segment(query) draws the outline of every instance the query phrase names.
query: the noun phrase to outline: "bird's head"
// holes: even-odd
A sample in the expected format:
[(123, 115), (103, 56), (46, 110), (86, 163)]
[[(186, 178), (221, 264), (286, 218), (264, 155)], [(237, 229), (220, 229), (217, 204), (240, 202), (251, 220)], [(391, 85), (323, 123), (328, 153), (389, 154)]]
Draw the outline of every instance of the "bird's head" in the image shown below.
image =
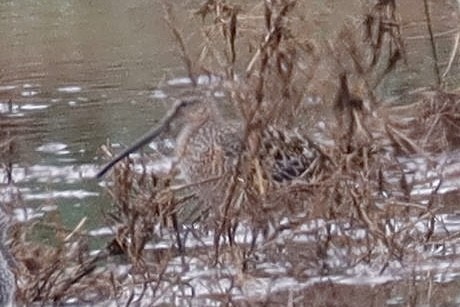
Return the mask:
[(184, 119), (185, 123), (191, 123), (189, 124), (198, 123), (202, 123), (218, 115), (217, 109), (213, 102), (202, 98), (189, 98), (191, 99), (182, 100), (176, 103), (177, 113), (177, 117)]

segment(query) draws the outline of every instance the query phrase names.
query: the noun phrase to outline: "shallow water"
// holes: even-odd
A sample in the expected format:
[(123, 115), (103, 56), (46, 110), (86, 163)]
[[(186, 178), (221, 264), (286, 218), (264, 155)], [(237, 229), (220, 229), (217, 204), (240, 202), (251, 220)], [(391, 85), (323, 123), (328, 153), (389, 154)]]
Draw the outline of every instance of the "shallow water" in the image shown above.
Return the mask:
[[(0, 34), (2, 41), (0, 48), (0, 111), (6, 118), (2, 120), (2, 129), (13, 139), (14, 153), (6, 159), (12, 164), (12, 180), (19, 189), (26, 206), (39, 207), (52, 204), (61, 209), (66, 224), (74, 225), (84, 216), (90, 216), (90, 227), (100, 223), (93, 218), (100, 216), (101, 204), (107, 203), (100, 183), (92, 179), (102, 161), (99, 147), (110, 139), (113, 144), (127, 144), (156, 122), (167, 107), (163, 102), (164, 95), (154, 89), (161, 80), (180, 73), (181, 69), (174, 44), (164, 23), (160, 1), (104, 1), (90, 2), (72, 1), (68, 2), (56, 1), (1, 1), (0, 6)], [(6, 173), (0, 173), (0, 182), (6, 182)], [(2, 198), (13, 196), (2, 192)]]

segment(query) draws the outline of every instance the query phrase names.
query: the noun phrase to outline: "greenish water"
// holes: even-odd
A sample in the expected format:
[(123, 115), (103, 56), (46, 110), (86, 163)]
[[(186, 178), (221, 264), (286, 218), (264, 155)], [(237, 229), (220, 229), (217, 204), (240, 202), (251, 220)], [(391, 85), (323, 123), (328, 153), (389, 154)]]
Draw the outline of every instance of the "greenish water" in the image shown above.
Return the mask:
[[(19, 188), (26, 207), (38, 208), (54, 206), (61, 211), (62, 221), (71, 227), (77, 224), (84, 216), (88, 217), (87, 227), (93, 228), (102, 223), (101, 205), (107, 207), (108, 200), (100, 183), (92, 178), (99, 165), (103, 163), (99, 147), (110, 139), (113, 144), (128, 144), (146, 129), (155, 123), (167, 107), (160, 99), (156, 99), (154, 89), (160, 80), (181, 74), (181, 68), (173, 42), (163, 20), (163, 12), (159, 1), (1, 1), (0, 6), (0, 34), (2, 41), (0, 48), (0, 104), (3, 108), (2, 128), (14, 141), (14, 153), (4, 159), (12, 163), (13, 184)], [(12, 102), (12, 110), (8, 110), (8, 101)]]

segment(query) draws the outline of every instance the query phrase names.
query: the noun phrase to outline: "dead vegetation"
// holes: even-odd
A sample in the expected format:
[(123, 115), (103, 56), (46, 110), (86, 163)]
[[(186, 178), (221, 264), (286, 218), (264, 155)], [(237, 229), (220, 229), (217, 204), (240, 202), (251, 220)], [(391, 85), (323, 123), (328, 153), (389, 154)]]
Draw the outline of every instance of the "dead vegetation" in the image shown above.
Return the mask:
[[(368, 274), (395, 275), (409, 289), (417, 289), (417, 264), (430, 256), (425, 251), (436, 245), (448, 249), (459, 235), (447, 232), (437, 214), (442, 207), (439, 195), (443, 172), (437, 174), (438, 181), (423, 201), (413, 196), (416, 182), (408, 178), (400, 157), (416, 154), (425, 156), (456, 149), (459, 130), (458, 113), (459, 96), (438, 89), (422, 93), (415, 104), (394, 107), (377, 92), (384, 80), (396, 73), (398, 66), (406, 63), (406, 54), (396, 2), (378, 0), (359, 21), (343, 28), (334, 39), (316, 40), (298, 34), (303, 25), (296, 0), (262, 1), (250, 9), (221, 0), (206, 0), (196, 12), (196, 18), (200, 19), (203, 43), (198, 57), (193, 57), (182, 34), (174, 22), (173, 8), (165, 5), (166, 19), (178, 44), (188, 75), (196, 86), (197, 76), (203, 73), (218, 76), (225, 95), (222, 104), (231, 109), (244, 124), (244, 139), (239, 159), (221, 203), (215, 204), (217, 214), (202, 216), (192, 223), (182, 218), (196, 200), (189, 186), (180, 185), (175, 168), (168, 174), (137, 173), (129, 159), (115, 167), (109, 192), (113, 199), (114, 209), (106, 215), (116, 233), (105, 250), (94, 256), (88, 250), (85, 237), (79, 230), (63, 232), (54, 247), (30, 247), (23, 235), (31, 225), (16, 229), (12, 250), (19, 264), (18, 300), (24, 302), (52, 302), (58, 305), (72, 298), (81, 303), (111, 299), (125, 305), (138, 301), (145, 305), (167, 303), (242, 305), (269, 304), (323, 304), (308, 287), (308, 282), (326, 276)], [(322, 165), (310, 176), (280, 187), (272, 185), (257, 169), (260, 146), (256, 139), (268, 125), (297, 130), (300, 135), (312, 141), (321, 153)], [(432, 296), (415, 296), (418, 290), (400, 293), (408, 305), (431, 301)], [(117, 273), (109, 264), (118, 257), (129, 264), (130, 275)], [(344, 289), (327, 284), (314, 285), (315, 292), (342, 293)], [(269, 281), (264, 294), (255, 293), (253, 282), (263, 278)], [(282, 289), (276, 281), (289, 277), (297, 281)], [(256, 22), (248, 17), (247, 12), (262, 17)], [(423, 282), (431, 283), (431, 277), (423, 276)], [(269, 264), (277, 269), (267, 270)], [(428, 163), (428, 168), (438, 168)]]

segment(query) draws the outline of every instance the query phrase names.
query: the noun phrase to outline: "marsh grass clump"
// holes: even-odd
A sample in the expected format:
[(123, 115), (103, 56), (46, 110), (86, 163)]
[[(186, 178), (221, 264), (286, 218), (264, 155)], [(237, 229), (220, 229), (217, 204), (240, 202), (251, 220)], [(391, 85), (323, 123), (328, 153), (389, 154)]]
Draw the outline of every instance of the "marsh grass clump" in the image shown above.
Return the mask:
[[(189, 195), (181, 196), (173, 191), (172, 178), (170, 175), (161, 177), (145, 172), (139, 175), (132, 171), (129, 163), (121, 167), (115, 169), (114, 176), (115, 179), (114, 186), (109, 190), (115, 202), (114, 212), (109, 212), (108, 217), (114, 224), (119, 226), (117, 230), (117, 236), (111, 245), (124, 254), (135, 263), (143, 259), (143, 253), (147, 243), (159, 237), (160, 233), (154, 234), (159, 230), (170, 227), (179, 236), (178, 215), (183, 210), (184, 202), (193, 197)], [(177, 250), (183, 251), (182, 241), (177, 236)]]
[[(107, 214), (107, 220), (115, 233), (105, 249), (95, 256), (89, 252), (84, 234), (77, 231), (66, 231), (53, 247), (30, 248), (21, 233), (27, 231), (28, 227), (16, 233), (13, 248), (20, 265), (18, 298), (25, 302), (45, 301), (59, 303), (70, 299), (86, 302), (104, 297), (126, 304), (246, 304), (278, 302), (313, 302), (323, 306), (329, 293), (343, 297), (348, 288), (331, 282), (308, 285), (313, 279), (323, 281), (322, 277), (394, 274), (408, 292), (400, 294), (415, 303), (419, 278), (430, 284), (432, 280), (418, 271), (417, 265), (433, 257), (429, 251), (441, 247), (447, 249), (454, 245), (457, 235), (449, 233), (443, 219), (436, 214), (443, 208), (440, 199), (444, 170), (434, 159), (429, 159), (425, 167), (433, 174), (429, 194), (420, 198), (417, 188), (427, 181), (407, 172), (407, 158), (418, 155), (430, 157), (447, 149), (455, 149), (458, 136), (458, 95), (439, 90), (425, 91), (413, 99), (419, 101), (409, 106), (392, 106), (380, 93), (385, 80), (398, 72), (399, 65), (407, 65), (407, 54), (402, 36), (400, 19), (395, 1), (379, 1), (365, 9), (364, 15), (341, 29), (333, 38), (319, 38), (305, 30), (311, 21), (303, 18), (305, 6), (295, 0), (264, 1), (244, 6), (225, 1), (208, 0), (197, 9), (195, 18), (203, 41), (197, 57), (188, 48), (187, 42), (174, 20), (174, 8), (165, 5), (166, 20), (177, 42), (186, 71), (195, 87), (189, 91), (205, 99), (220, 97), (213, 107), (230, 111), (241, 127), (235, 162), (225, 175), (224, 187), (217, 196), (200, 187), (216, 178), (203, 178), (197, 182), (183, 182), (177, 162), (168, 172), (149, 172), (147, 165), (129, 159), (114, 168), (108, 192), (113, 199), (113, 208)], [(263, 162), (268, 150), (276, 156), (275, 144), (263, 142), (265, 133), (274, 133), (273, 126), (280, 131), (290, 131), (295, 137), (283, 141), (301, 153), (303, 144), (309, 143), (317, 154), (310, 167), (285, 183), (273, 176), (273, 164)], [(198, 77), (201, 73), (218, 77), (218, 87), (198, 87)], [(107, 268), (113, 259), (127, 263), (129, 274), (115, 274)], [(171, 111), (158, 131), (167, 130), (176, 113)], [(278, 280), (287, 280), (300, 291), (283, 288)], [(209, 200), (205, 210), (193, 210)], [(312, 289), (326, 295), (319, 299)], [(32, 250), (33, 257), (27, 256), (24, 249)], [(378, 297), (376, 291), (368, 291), (370, 296)]]
[[(66, 229), (61, 222), (55, 222), (48, 224), (31, 222), (16, 224), (11, 232), (12, 240), (11, 251), (16, 261), (15, 271), (17, 278), (17, 291), (16, 298), (17, 302), (27, 302), (27, 304), (61, 304), (74, 300), (88, 303), (103, 299), (112, 295), (116, 287), (114, 283), (116, 279), (100, 264), (105, 263), (107, 253), (103, 252), (91, 254), (88, 245), (88, 237), (82, 233), (81, 228), (84, 224), (84, 220), (74, 229)], [(56, 234), (52, 244), (34, 241), (31, 237), (31, 233), (42, 227), (53, 229)]]
[[(436, 92), (423, 110), (421, 120), (417, 119), (424, 135), (437, 136), (433, 143), (409, 130), (411, 123), (405, 123), (403, 115), (383, 99), (378, 91), (385, 79), (396, 73), (397, 66), (408, 64), (395, 1), (379, 1), (368, 9), (361, 22), (344, 27), (334, 39), (324, 41), (301, 35), (299, 31), (305, 21), (299, 17), (297, 1), (281, 1), (265, 1), (249, 10), (224, 1), (207, 1), (196, 11), (202, 22), (203, 47), (198, 57), (194, 58), (174, 22), (172, 7), (167, 7), (167, 20), (178, 43), (189, 77), (196, 83), (196, 76), (203, 72), (219, 76), (225, 97), (220, 103), (231, 109), (243, 126), (243, 136), (237, 160), (219, 200), (212, 203), (209, 211), (192, 223), (181, 221), (181, 209), (194, 197), (183, 192), (198, 192), (186, 184), (184, 190), (174, 188), (178, 182), (175, 175), (176, 169), (166, 176), (137, 174), (127, 167), (117, 169), (114, 174), (115, 185), (111, 190), (120, 227), (115, 240), (131, 262), (141, 264), (143, 277), (157, 293), (167, 293), (164, 287), (178, 276), (164, 271), (167, 262), (182, 259), (181, 273), (185, 274), (191, 266), (184, 258), (195, 257), (202, 266), (231, 267), (237, 270), (230, 278), (231, 286), (219, 291), (209, 285), (209, 292), (218, 291), (222, 296), (213, 298), (219, 301), (232, 302), (230, 292), (245, 293), (245, 286), (253, 278), (269, 275), (274, 279), (287, 275), (301, 281), (317, 276), (369, 270), (383, 274), (397, 267), (413, 266), (423, 258), (419, 252), (443, 236), (434, 229), (444, 223), (435, 217), (441, 205), (437, 196), (440, 185), (434, 187), (426, 203), (413, 197), (416, 183), (408, 179), (401, 156), (444, 148), (449, 141), (453, 145), (457, 136), (456, 114), (457, 95)], [(272, 125), (285, 129), (295, 130), (301, 137), (310, 141), (318, 152), (320, 159), (313, 172), (283, 185), (277, 184), (266, 175), (272, 171), (260, 162), (262, 136)], [(163, 231), (173, 238), (174, 243), (169, 250), (146, 252), (145, 245)], [(271, 276), (261, 268), (270, 263), (286, 263), (289, 270)], [(177, 286), (183, 298), (198, 299), (198, 294), (184, 290), (184, 280), (179, 278)], [(149, 260), (157, 270), (161, 264), (161, 274), (147, 275)], [(208, 283), (219, 283), (219, 278), (211, 274)], [(254, 20), (250, 14), (263, 17)]]

